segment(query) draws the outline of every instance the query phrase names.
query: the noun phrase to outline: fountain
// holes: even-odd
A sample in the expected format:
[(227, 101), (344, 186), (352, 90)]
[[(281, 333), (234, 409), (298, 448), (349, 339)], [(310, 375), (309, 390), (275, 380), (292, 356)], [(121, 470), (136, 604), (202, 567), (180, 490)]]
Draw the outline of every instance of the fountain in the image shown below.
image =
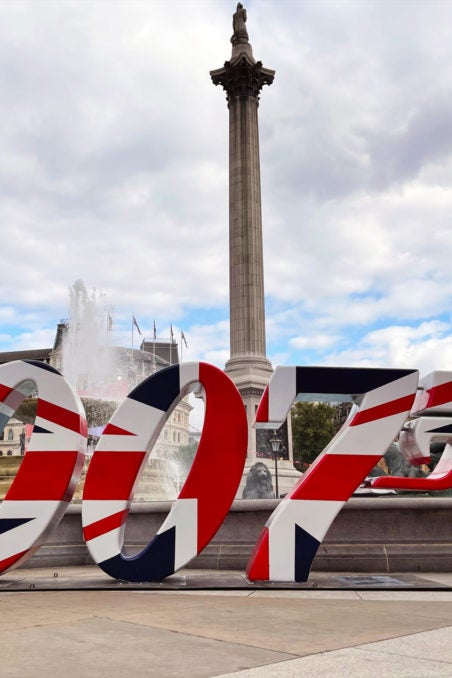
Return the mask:
[[(90, 435), (88, 453), (88, 462), (92, 453), (94, 445), (118, 403), (140, 382), (157, 370), (155, 355), (149, 356), (143, 351), (123, 348), (109, 344), (110, 325), (109, 314), (101, 307), (102, 297), (94, 291), (89, 294), (83, 280), (77, 280), (70, 289), (70, 301), (69, 318), (66, 322), (63, 334), (61, 364), (62, 372), (81, 397), (86, 410)], [(178, 404), (161, 433), (145, 466), (142, 470), (134, 494), (135, 501), (176, 499), (188, 471), (187, 464), (179, 463), (179, 448), (188, 445), (188, 417), (192, 406), (184, 399)], [(74, 497), (75, 501), (80, 501), (86, 468)]]

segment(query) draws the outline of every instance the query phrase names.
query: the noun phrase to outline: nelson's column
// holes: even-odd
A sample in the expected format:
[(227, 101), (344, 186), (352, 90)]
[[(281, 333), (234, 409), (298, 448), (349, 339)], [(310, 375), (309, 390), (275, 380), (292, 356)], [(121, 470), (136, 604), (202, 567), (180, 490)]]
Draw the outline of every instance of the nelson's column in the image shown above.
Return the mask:
[(226, 364), (225, 371), (235, 383), (242, 396), (247, 412), (249, 437), (247, 466), (255, 462), (256, 446), (256, 436), (252, 425), (258, 403), (272, 373), (271, 364), (266, 355), (262, 237), (261, 200), (258, 122), (259, 95), (263, 85), (272, 85), (275, 71), (263, 67), (261, 62), (255, 60), (246, 27), (246, 11), (240, 2), (233, 16), (232, 57), (222, 68), (210, 72), (213, 83), (222, 86), (226, 92), (229, 112), (229, 269), (230, 291), (230, 358)]

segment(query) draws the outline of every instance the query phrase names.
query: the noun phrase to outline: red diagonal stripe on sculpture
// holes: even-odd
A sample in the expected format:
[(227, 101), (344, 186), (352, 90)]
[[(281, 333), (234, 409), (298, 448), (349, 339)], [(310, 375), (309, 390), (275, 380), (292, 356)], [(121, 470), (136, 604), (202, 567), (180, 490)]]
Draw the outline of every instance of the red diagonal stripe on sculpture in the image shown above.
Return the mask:
[(87, 420), (77, 413), (45, 400), (39, 399), (38, 401), (37, 416), (41, 417), (82, 435), (87, 435)]
[(0, 384), (0, 400), (2, 403), (9, 394), (10, 394), (13, 389), (13, 388)]
[(3, 572), (10, 567), (20, 559), (27, 551), (23, 551), (21, 552), (16, 554), (5, 559), (0, 561), (0, 572)]
[(431, 407), (440, 405), (452, 401), (452, 382), (446, 382), (446, 383), (435, 386), (428, 390), (428, 402), (426, 407)]
[(127, 430), (121, 428), (117, 426), (110, 423), (108, 423), (103, 432), (103, 435), (126, 435), (135, 436), (136, 434)]
[(358, 412), (353, 418), (349, 425), (354, 426), (363, 424), (397, 414), (405, 411), (409, 412), (413, 403), (415, 394), (414, 393), (383, 404)]
[(110, 531), (118, 528), (125, 522), (128, 514), (128, 509), (125, 509), (116, 513), (106, 517), (88, 525), (83, 528), (83, 534), (86, 541), (89, 541)]
[(348, 454), (327, 454), (319, 457), (298, 482), (294, 489), (290, 494), (290, 499), (307, 500), (347, 501), (363, 480), (380, 459), (382, 455)]
[(92, 457), (88, 470), (85, 482), (83, 500), (128, 500), (145, 456), (145, 451), (115, 451), (103, 451), (97, 450)]
[(269, 563), (269, 532), (268, 527), (264, 526), (257, 542), (254, 547), (246, 569), (246, 573), (249, 580), (267, 580), (270, 578)]
[(35, 501), (60, 501), (67, 500), (68, 489), (71, 485), (74, 474), (79, 470), (83, 462), (83, 455), (76, 451), (33, 451), (29, 450), (22, 459), (20, 467), (14, 480), (5, 497), (6, 500)]
[(269, 400), (268, 387), (267, 385), (259, 403), (258, 408), (256, 415), (256, 422), (269, 422)]

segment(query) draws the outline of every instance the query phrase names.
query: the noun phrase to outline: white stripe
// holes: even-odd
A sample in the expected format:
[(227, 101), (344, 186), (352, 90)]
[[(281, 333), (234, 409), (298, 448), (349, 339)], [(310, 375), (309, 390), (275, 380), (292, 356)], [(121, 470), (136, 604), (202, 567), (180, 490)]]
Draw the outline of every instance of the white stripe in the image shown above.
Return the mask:
[(56, 423), (36, 416), (35, 425), (49, 431), (49, 433), (33, 431), (28, 450), (31, 451), (59, 451), (86, 450), (86, 446), (87, 442), (86, 437), (81, 434)]
[(392, 381), (365, 394), (360, 411), (384, 404), (388, 403), (411, 394), (415, 395), (417, 388), (419, 375), (418, 370), (414, 372), (394, 381)]
[(271, 377), (268, 388), (268, 408), (269, 412), (268, 421), (279, 425), (284, 422), (296, 396), (296, 367), (278, 366), (275, 370)]
[(175, 571), (187, 564), (191, 559), (197, 555), (197, 543), (198, 501), (195, 497), (190, 499), (179, 499), (175, 501), (170, 512), (157, 533), (160, 534), (175, 526)]
[(379, 454), (383, 455), (398, 433), (404, 422), (409, 412), (403, 412), (401, 413), (356, 426), (348, 426), (344, 429), (341, 429), (337, 435), (328, 445), (325, 450), (328, 454), (357, 455), (374, 455)]
[(67, 508), (69, 502), (51, 501), (16, 501), (4, 500), (0, 508), (0, 519), (21, 518), (33, 518), (30, 521), (0, 535), (0, 560), (11, 557), (18, 553), (28, 550), (32, 547), (43, 543), (59, 521)]
[(87, 544), (90, 554), (96, 563), (100, 563), (106, 560), (119, 555), (121, 552), (123, 541), (124, 526), (122, 526), (90, 540)]
[(85, 527), (89, 525), (126, 509), (130, 506), (130, 502), (126, 500), (86, 500), (84, 499), (82, 503), (82, 526)]
[(157, 438), (166, 420), (167, 414), (159, 409), (148, 406), (143, 403), (126, 398), (112, 417), (109, 423), (120, 428), (130, 432), (133, 435), (102, 434), (95, 451), (144, 451), (150, 447), (150, 442), (153, 444)]
[(269, 578), (273, 581), (295, 581), (295, 523), (310, 534), (317, 540), (321, 542), (335, 517), (341, 509), (345, 502), (339, 501), (292, 500), (285, 500), (280, 503), (273, 519), (268, 523), (269, 533)]
[(180, 391), (182, 391), (185, 387), (194, 382), (199, 381), (199, 362), (189, 362), (180, 364), (179, 369), (179, 373)]

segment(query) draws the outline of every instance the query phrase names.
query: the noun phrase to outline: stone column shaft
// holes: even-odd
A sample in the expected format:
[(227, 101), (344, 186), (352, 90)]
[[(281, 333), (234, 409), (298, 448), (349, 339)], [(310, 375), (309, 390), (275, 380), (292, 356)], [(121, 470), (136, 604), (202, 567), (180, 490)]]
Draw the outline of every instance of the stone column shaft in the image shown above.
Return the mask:
[(230, 357), (224, 369), (237, 386), (246, 408), (248, 421), (248, 461), (253, 463), (256, 452), (256, 436), (252, 425), (257, 405), (273, 370), (266, 356), (262, 232), (258, 115), (259, 94), (264, 84), (270, 85), (274, 78), (274, 71), (266, 68), (254, 59), (246, 31), (241, 30), (230, 39), (233, 44), (232, 57), (222, 68), (210, 72), (214, 85), (222, 85), (227, 94), (229, 113), (229, 227), (230, 321)]
[(250, 97), (238, 96), (230, 98), (229, 107), (229, 188), (230, 256), (229, 260), (231, 321), (230, 335), (231, 358), (248, 356), (266, 357), (262, 237), (260, 173), (258, 121), (258, 99)]

